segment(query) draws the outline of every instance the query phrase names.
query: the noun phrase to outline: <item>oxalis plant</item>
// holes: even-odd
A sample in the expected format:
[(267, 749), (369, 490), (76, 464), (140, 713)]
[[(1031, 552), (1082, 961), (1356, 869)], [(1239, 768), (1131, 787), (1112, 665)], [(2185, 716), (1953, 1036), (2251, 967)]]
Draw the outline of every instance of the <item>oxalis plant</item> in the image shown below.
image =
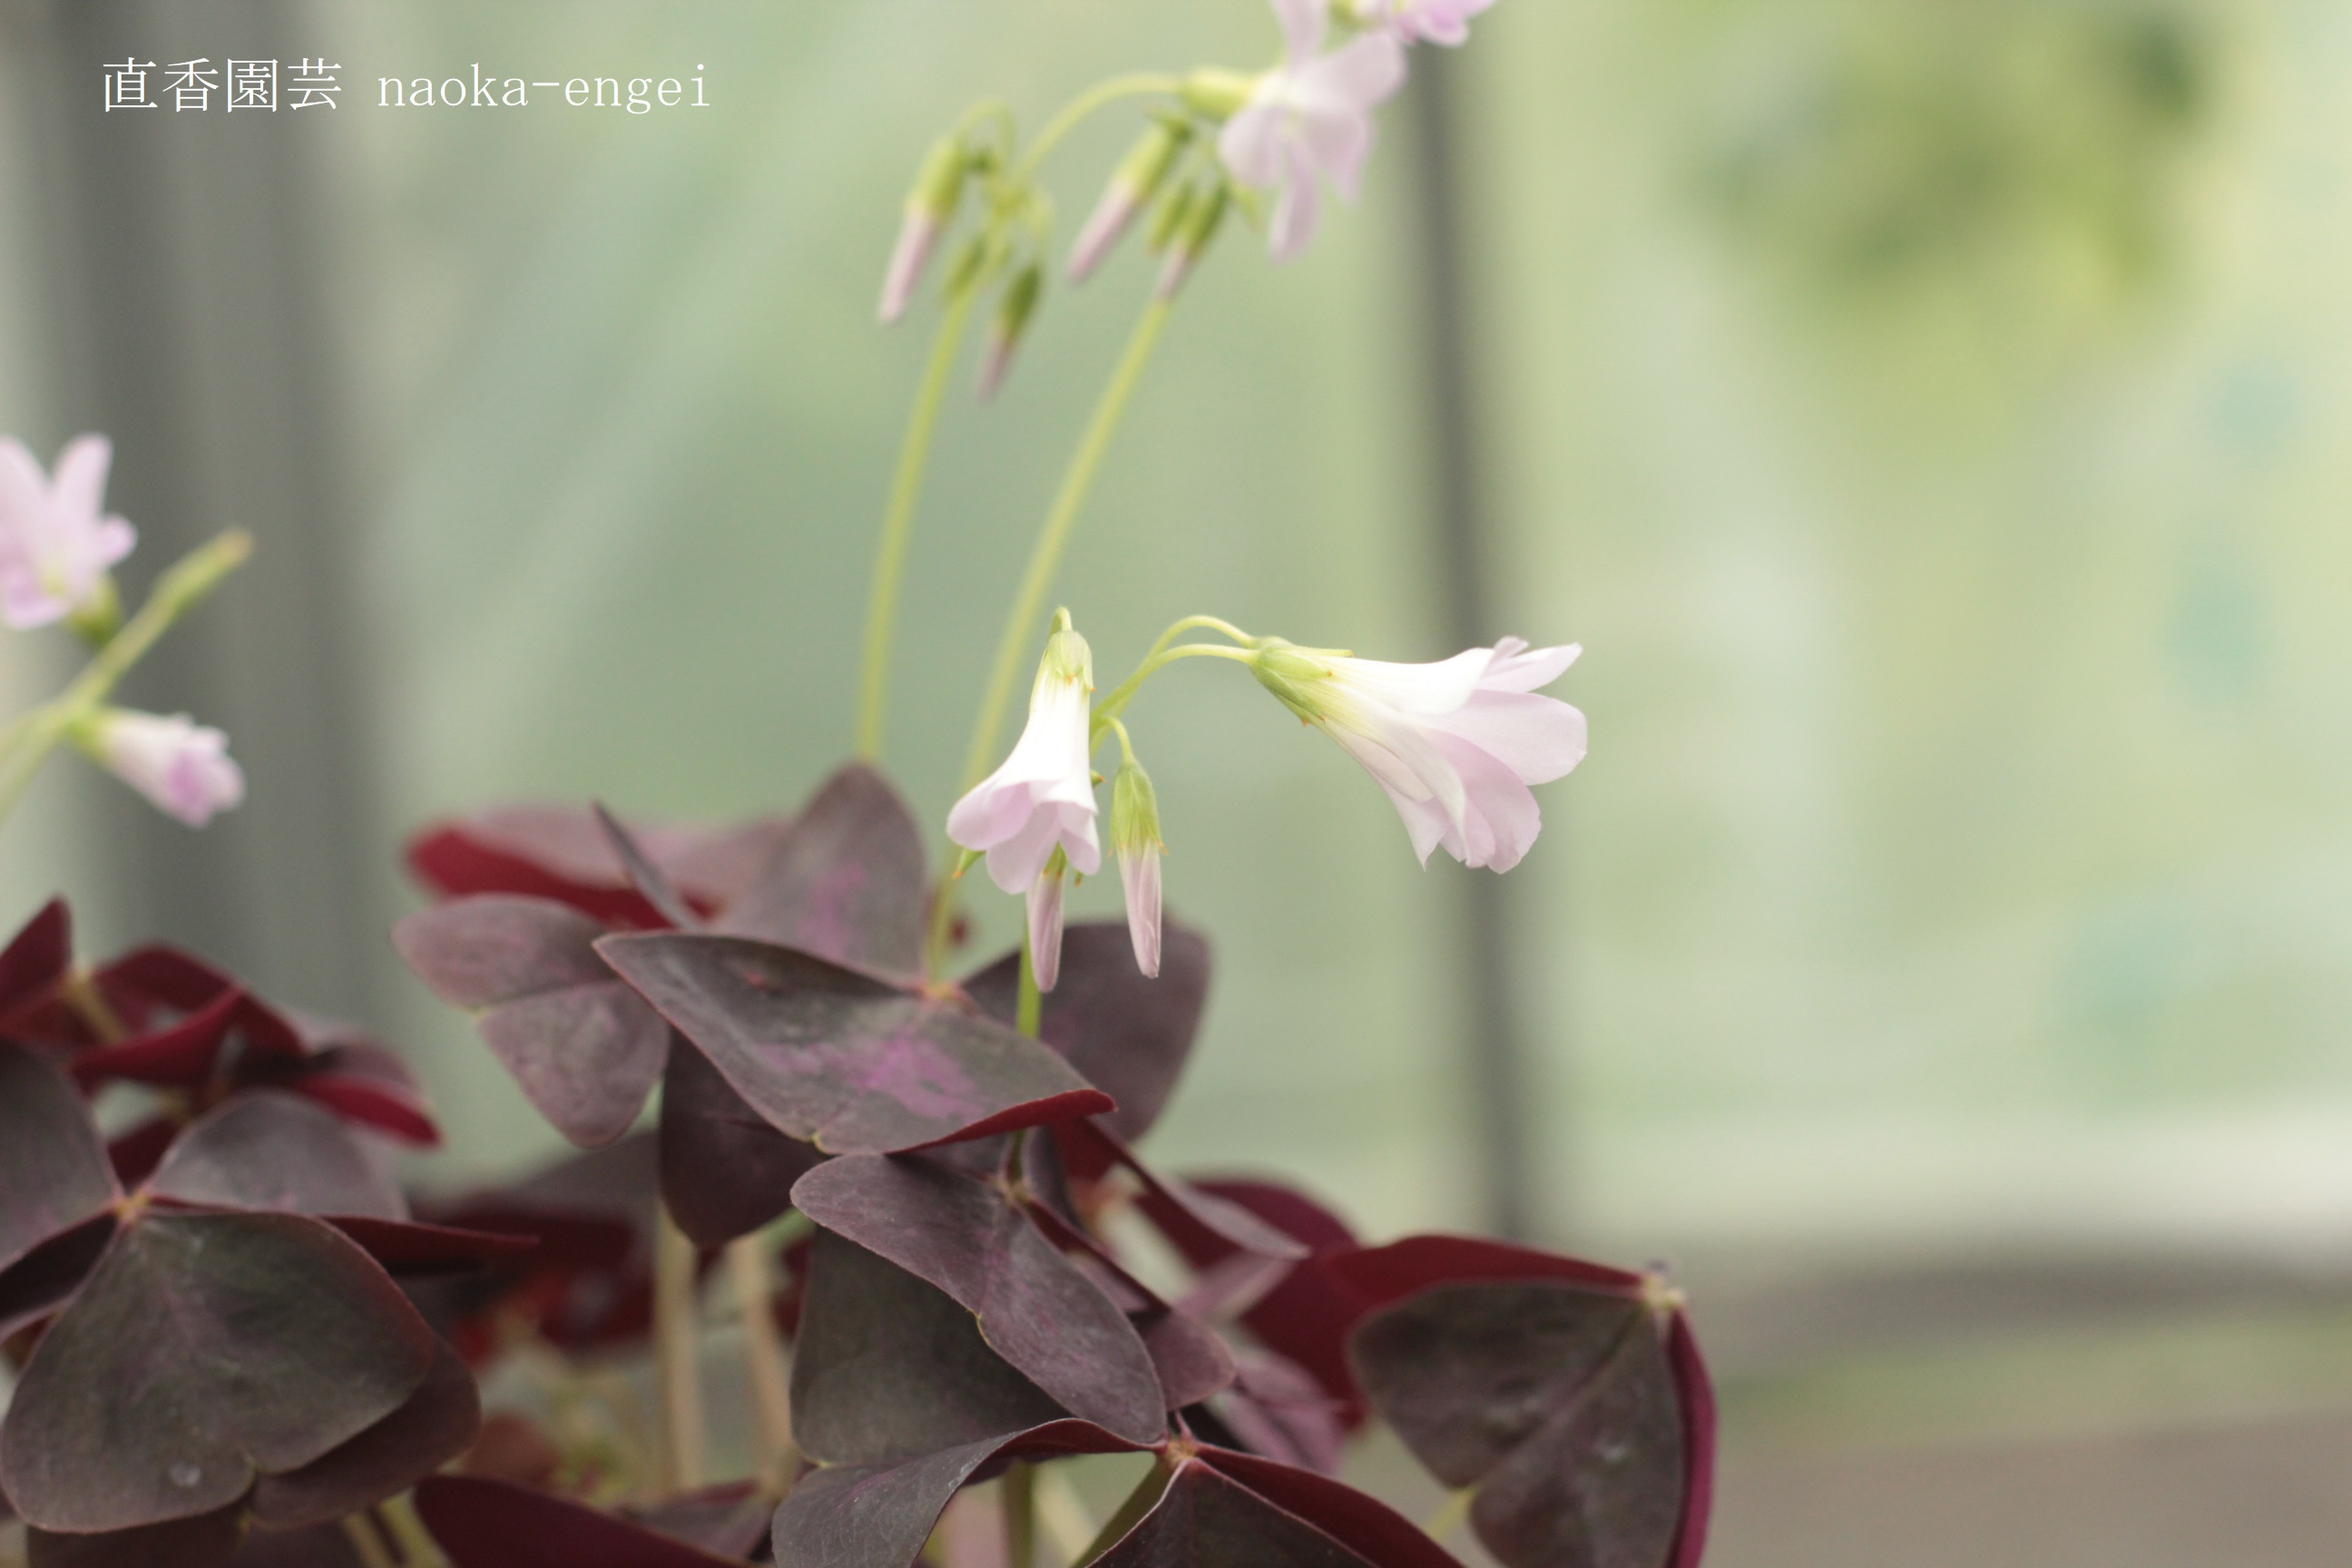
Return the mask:
[[(600, 806), (502, 808), (425, 831), (407, 860), (438, 902), (396, 928), (398, 951), (433, 991), (474, 1014), (484, 1041), (578, 1153), (511, 1186), (424, 1202), (386, 1177), (388, 1150), (435, 1144), (435, 1123), (399, 1058), (356, 1030), (284, 1008), (191, 955), (154, 946), (88, 965), (55, 901), (0, 951), (0, 1333), (16, 1380), (0, 1439), (10, 1550), (35, 1564), (320, 1564), (647, 1568), (766, 1561), (795, 1567), (1443, 1568), (1467, 1534), (1508, 1568), (1695, 1568), (1709, 1509), (1714, 1406), (1681, 1295), (1658, 1276), (1457, 1235), (1367, 1243), (1315, 1198), (1274, 1182), (1186, 1181), (1139, 1154), (1192, 1049), (1211, 975), (1209, 943), (1161, 913), (1160, 813), (1129, 714), (1153, 677), (1190, 658), (1229, 662), (1347, 751), (1394, 802), (1414, 850), (1505, 872), (1538, 836), (1533, 785), (1565, 775), (1584, 752), (1582, 715), (1543, 694), (1578, 651), (1506, 639), (1433, 664), (1384, 663), (1185, 615), (1107, 688), (1072, 612), (1047, 609), (1057, 564), (1127, 401), (1192, 272), (1237, 222), (1263, 226), (1278, 260), (1311, 239), (1326, 184), (1349, 195), (1413, 46), (1459, 43), (1484, 0), (1276, 0), (1284, 52), (1270, 70), (1119, 76), (1080, 96), (1025, 142), (1003, 105), (976, 106), (923, 160), (881, 301), (895, 321), (935, 277), (940, 318), (883, 518), (861, 682), (856, 752), (797, 812), (722, 827), (624, 822)], [(980, 381), (992, 394), (1044, 301), (1053, 221), (1042, 169), (1071, 127), (1115, 106), (1140, 106), (1145, 124), (1067, 255), (1075, 280), (1139, 225), (1162, 260), (1145, 310), (1073, 457), (1014, 596), (939, 852), (880, 769), (894, 619), (935, 417), (979, 304), (993, 300)], [(218, 731), (106, 707), (110, 684), (243, 551), (231, 538), (183, 563), (127, 623), (106, 573), (131, 546), (129, 525), (100, 514), (106, 448), (86, 439), (48, 477), (20, 446), (0, 447), (0, 609), (14, 625), (66, 620), (99, 645), (89, 672), (0, 736), (0, 802), (68, 740), (193, 824), (242, 793)], [(1419, 1524), (1338, 1479), (1351, 1434), (1382, 1422), (1452, 1495)], [(965, 897), (985, 879), (1026, 903), (1020, 949), (959, 973)], [(1064, 924), (1065, 885), (1102, 869), (1107, 840), (1125, 890), (1126, 922)], [(749, 1450), (719, 1470), (702, 1408), (718, 1373), (749, 1410)], [(1123, 1500), (1090, 1512), (1065, 1462), (1121, 1454), (1139, 1477)], [(1034, 657), (1027, 724), (1003, 752), (1010, 699)]]

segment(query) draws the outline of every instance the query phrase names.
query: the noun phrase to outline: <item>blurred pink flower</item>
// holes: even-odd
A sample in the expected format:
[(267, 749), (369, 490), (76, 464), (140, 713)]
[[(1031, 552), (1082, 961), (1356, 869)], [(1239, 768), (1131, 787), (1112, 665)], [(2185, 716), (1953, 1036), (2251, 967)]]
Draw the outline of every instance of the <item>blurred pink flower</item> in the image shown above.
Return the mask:
[(1353, 201), (1374, 133), (1370, 110), (1401, 86), (1405, 77), (1403, 47), (1386, 30), (1369, 31), (1328, 53), (1321, 52), (1328, 20), (1323, 0), (1271, 0), (1286, 37), (1285, 62), (1258, 79), (1246, 104), (1230, 117), (1219, 134), (1218, 152), (1233, 176), (1244, 184), (1277, 190), (1270, 230), (1270, 251), (1278, 261), (1297, 255), (1314, 235), (1320, 205), (1319, 180), (1329, 180), (1345, 200)]
[(100, 512), (110, 460), (110, 444), (103, 436), (85, 435), (69, 443), (59, 457), (53, 481), (18, 439), (0, 440), (0, 618), (12, 627), (29, 628), (59, 620), (92, 603), (103, 592), (109, 569), (131, 551), (137, 535), (127, 521)]
[(1322, 728), (1380, 783), (1394, 804), (1424, 865), (1432, 850), (1441, 847), (1465, 865), (1506, 871), (1517, 864), (1540, 831), (1540, 811), (1528, 785), (1559, 778), (1579, 764), (1586, 752), (1586, 721), (1580, 710), (1535, 691), (1558, 678), (1580, 653), (1576, 645), (1530, 650), (1521, 638), (1505, 638), (1492, 648), (1475, 648), (1436, 664), (1388, 663), (1287, 647), (1269, 647), (1254, 667), (1263, 683), (1304, 719)]
[(1384, 31), (1406, 44), (1424, 42), (1456, 47), (1467, 39), (1469, 19), (1487, 9), (1495, 0), (1351, 0), (1351, 15), (1365, 28)]
[(991, 879), (1007, 893), (1030, 893), (1057, 847), (1082, 874), (1094, 874), (1100, 866), (1090, 754), (1091, 657), (1083, 637), (1064, 629), (1051, 637), (1033, 691), (1028, 721), (1015, 747), (1001, 766), (955, 804), (947, 821), (950, 838), (966, 848), (986, 852)]
[(246, 789), (240, 768), (227, 754), (226, 735), (217, 729), (197, 725), (186, 714), (162, 716), (127, 710), (110, 710), (98, 719), (89, 747), (100, 762), (164, 812), (192, 826), (203, 827), (215, 813), (240, 805)]

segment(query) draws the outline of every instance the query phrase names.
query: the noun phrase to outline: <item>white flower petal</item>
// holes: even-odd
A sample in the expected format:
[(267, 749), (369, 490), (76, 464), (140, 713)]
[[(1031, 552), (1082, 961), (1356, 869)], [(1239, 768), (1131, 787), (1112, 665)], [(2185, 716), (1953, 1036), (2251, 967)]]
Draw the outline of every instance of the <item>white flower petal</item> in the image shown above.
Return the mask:
[[(1565, 775), (1580, 763), (1587, 752), (1586, 717), (1573, 706), (1539, 694), (1480, 690), (1458, 710), (1424, 721), (1432, 731), (1464, 742), (1497, 759), (1526, 784), (1546, 783)], [(1439, 749), (1452, 754), (1441, 741)]]

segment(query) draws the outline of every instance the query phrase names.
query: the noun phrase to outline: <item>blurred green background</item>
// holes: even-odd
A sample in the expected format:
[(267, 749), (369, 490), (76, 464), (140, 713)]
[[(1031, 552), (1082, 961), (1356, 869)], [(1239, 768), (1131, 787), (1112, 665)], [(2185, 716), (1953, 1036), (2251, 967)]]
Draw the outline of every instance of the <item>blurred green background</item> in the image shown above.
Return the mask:
[[(1448, 68), (1471, 416), (1495, 635), (1586, 645), (1554, 691), (1591, 715), (1591, 760), (1540, 795), (1549, 828), (1500, 906), (1526, 1064), (1533, 1224), (1550, 1241), (1679, 1266), (1726, 1369), (1733, 1466), (1717, 1563), (2325, 1563), (2352, 1512), (2352, 537), (2343, 521), (2352, 342), (2352, 11), (2324, 0), (1501, 0)], [(100, 948), (163, 930), (293, 1000), (362, 1015), (417, 1054), (467, 1172), (511, 1170), (553, 1143), (472, 1036), (391, 963), (400, 837), (431, 817), (517, 798), (602, 798), (639, 815), (721, 818), (793, 804), (845, 753), (870, 538), (930, 322), (877, 329), (871, 308), (904, 185), (928, 141), (972, 98), (1002, 93), (1029, 124), (1111, 70), (1265, 62), (1277, 43), (1261, 0), (16, 5), (0, 8), (0, 423), (47, 454), (86, 426), (118, 434), (116, 503), (148, 532), (132, 580), (215, 526), (256, 525), (264, 555), (136, 697), (226, 722), (252, 776), (249, 805), (196, 843), (72, 764), (56, 769), (0, 847), (0, 894), (12, 916), (62, 884)], [(1155, 1148), (1177, 1166), (1289, 1170), (1377, 1232), (1480, 1223), (1485, 1124), (1465, 1047), (1471, 878), (1443, 858), (1423, 872), (1377, 788), (1230, 668), (1193, 663), (1156, 679), (1131, 715), (1166, 815), (1171, 904), (1218, 943), (1210, 1026)], [(1362, 198), (1287, 268), (1233, 231), (1192, 285), (1114, 449), (1059, 589), (1110, 672), (1186, 612), (1395, 659), (1450, 653), (1429, 378), (1428, 189), (1412, 155), (1420, 97), (1389, 106)], [(1130, 250), (1081, 290), (1054, 290), (1000, 400), (951, 399), (918, 531), (887, 760), (927, 820), (944, 815), (982, 674), (1032, 529), (1150, 275)], [(345, 89), (331, 115), (101, 117), (97, 63), (126, 51), (333, 57)], [(455, 75), (476, 61), (499, 76), (707, 75), (712, 110), (380, 110), (377, 78)], [(1136, 125), (1111, 113), (1072, 140), (1052, 175), (1067, 234)], [(44, 690), (67, 650), (22, 637), (0, 648), (11, 700)], [(1015, 906), (985, 896), (982, 937), (1009, 942)]]

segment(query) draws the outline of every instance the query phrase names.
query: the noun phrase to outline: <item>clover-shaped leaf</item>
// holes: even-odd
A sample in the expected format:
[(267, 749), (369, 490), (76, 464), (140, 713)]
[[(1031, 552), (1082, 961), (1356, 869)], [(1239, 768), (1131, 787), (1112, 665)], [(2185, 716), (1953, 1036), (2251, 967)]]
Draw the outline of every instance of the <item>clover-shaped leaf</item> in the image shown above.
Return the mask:
[(22, 1013), (44, 1002), (71, 969), (71, 921), (68, 907), (63, 898), (53, 898), (22, 927), (0, 953), (0, 1033)]
[(331, 1522), (406, 1489), (468, 1449), (481, 1426), (478, 1389), (463, 1361), (450, 1346), (436, 1341), (431, 1368), (413, 1394), (396, 1409), (353, 1437), (298, 1469), (260, 1477), (247, 1503), (253, 1522), (269, 1530), (290, 1530)]
[(779, 1131), (831, 1152), (877, 1152), (912, 1148), (1110, 1110), (1112, 1102), (1051, 1051), (1012, 1030), (919, 989), (907, 989), (792, 949), (733, 936), (665, 932), (605, 937), (596, 946), (604, 960), (711, 1060), (735, 1091)]
[(5, 1270), (47, 1240), (103, 1212), (117, 1197), (117, 1186), (101, 1142), (79, 1096), (57, 1068), (22, 1047), (0, 1043), (0, 1271)]
[(122, 1227), (74, 1302), (38, 1343), (0, 1429), (0, 1479), (23, 1518), (44, 1530), (78, 1532), (116, 1531), (205, 1513), (242, 1499), (262, 1474), (299, 1470), (394, 1412), (423, 1384), (435, 1357), (433, 1336), (387, 1277), (357, 1246), (318, 1219), (286, 1214), (149, 1212)]
[(394, 942), (409, 965), (443, 1000), (477, 1011), (483, 1037), (536, 1108), (571, 1141), (586, 1148), (610, 1142), (627, 1131), (665, 1066), (669, 1045), (669, 1026), (598, 957), (593, 943), (608, 928), (568, 905), (537, 898), (495, 894), (467, 898), (408, 916), (394, 928)]
[(920, 829), (896, 791), (873, 769), (855, 763), (838, 771), (817, 791), (757, 876), (716, 918), (713, 930), (797, 949), (849, 967), (908, 981), (921, 969), (926, 890)]
[(785, 1136), (751, 1108), (699, 1050), (683, 1042), (673, 1044), (665, 1078), (658, 1131), (661, 1187), (667, 1209), (681, 1229), (700, 1246), (715, 1247), (761, 1227), (789, 1208), (793, 1184), (824, 1156), (813, 1144)]
[(691, 1543), (572, 1501), (513, 1483), (474, 1477), (436, 1476), (422, 1482), (414, 1492), (417, 1512), (457, 1568), (710, 1568), (730, 1563), (740, 1568), (740, 1559), (723, 1558)]
[(1508, 1568), (1694, 1568), (1703, 1545), (1712, 1466), (1713, 1400), (1676, 1294), (1644, 1278), (1576, 1260), (1468, 1239), (1428, 1237), (1327, 1261), (1333, 1273), (1375, 1304), (1351, 1331), (1349, 1353), (1364, 1393), (1420, 1460), (1449, 1486), (1476, 1488), (1469, 1519), (1481, 1542)]
[(1163, 1394), (1150, 1353), (1122, 1308), (1060, 1251), (997, 1186), (935, 1162), (917, 1157), (858, 1156), (831, 1160), (805, 1175), (794, 1189), (794, 1204), (814, 1221), (936, 1286), (975, 1317), (989, 1346), (1069, 1412), (1136, 1443), (1152, 1442), (1165, 1431)]
[[(647, 929), (665, 923), (631, 884), (594, 813), (583, 806), (518, 805), (427, 829), (410, 842), (408, 866), (420, 881), (446, 899), (484, 894), (523, 895), (562, 902), (609, 926)], [(735, 898), (758, 873), (789, 829), (789, 819), (764, 816), (730, 827), (643, 826), (635, 831), (652, 858), (694, 905), (715, 910)]]
[[(1148, 979), (1138, 969), (1125, 922), (1073, 922), (1064, 932), (1060, 978), (1043, 1000), (1038, 1037), (1062, 1054), (1083, 1076), (1118, 1102), (1118, 1109), (1102, 1118), (1107, 1130), (1128, 1143), (1140, 1139), (1159, 1118), (1192, 1048), (1205, 1005), (1210, 969), (1209, 944), (1199, 932), (1171, 921), (1164, 925), (1160, 974)], [(1014, 1018), (1019, 956), (1016, 951), (965, 979), (964, 989), (985, 1013), (1009, 1025)]]

